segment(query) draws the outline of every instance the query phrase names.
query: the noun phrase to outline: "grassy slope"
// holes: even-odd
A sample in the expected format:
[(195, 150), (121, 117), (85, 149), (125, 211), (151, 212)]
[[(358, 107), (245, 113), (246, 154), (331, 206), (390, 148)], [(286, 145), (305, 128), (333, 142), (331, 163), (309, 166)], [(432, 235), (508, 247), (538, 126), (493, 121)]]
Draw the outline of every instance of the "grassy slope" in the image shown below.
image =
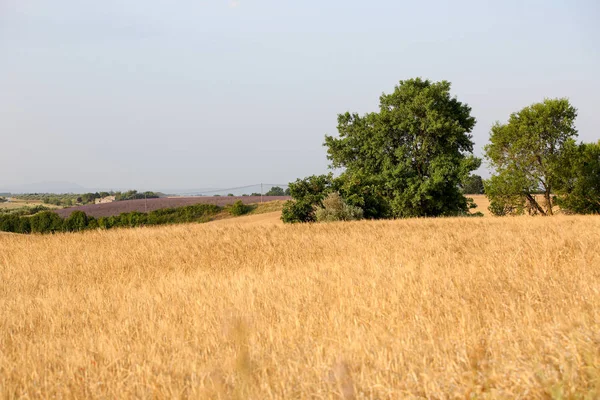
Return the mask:
[(49, 208), (57, 209), (62, 207), (54, 205), (48, 204), (42, 203), (44, 202), (38, 201), (24, 200), (11, 198), (11, 201), (7, 202), (0, 203), (0, 208), (12, 209), (24, 207), (31, 207), (39, 205), (42, 205)]
[(588, 394), (589, 398), (598, 398), (600, 391), (600, 217), (560, 217), (548, 218), (425, 219), (286, 226), (270, 224), (199, 224), (38, 236), (0, 235), (0, 397), (90, 397), (329, 398), (405, 398), (415, 396), (430, 398), (557, 398)]

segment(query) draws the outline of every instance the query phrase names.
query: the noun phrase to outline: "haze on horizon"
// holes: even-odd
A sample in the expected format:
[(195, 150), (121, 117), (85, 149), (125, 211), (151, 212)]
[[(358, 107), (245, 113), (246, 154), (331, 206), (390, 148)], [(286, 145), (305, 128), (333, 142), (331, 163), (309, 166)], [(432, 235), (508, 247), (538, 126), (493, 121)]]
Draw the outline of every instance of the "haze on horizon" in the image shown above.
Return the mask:
[(560, 1), (451, 2), (341, 1), (207, 0), (203, 1), (129, 0), (108, 0), (101, 2), (21, 0), (6, 0), (0, 3), (0, 188), (46, 181), (68, 181), (90, 188), (187, 188), (232, 187), (264, 182), (285, 182), (328, 171), (323, 135), (336, 133), (337, 114), (347, 111), (363, 113), (376, 110), (381, 92), (390, 92), (399, 80), (415, 77), (452, 81), (454, 95), (471, 106), (478, 122), (473, 133), (479, 157), (494, 120), (506, 121), (510, 113), (547, 97), (568, 97), (579, 112), (577, 126), (581, 142), (600, 139), (600, 44), (600, 4), (594, 0)]

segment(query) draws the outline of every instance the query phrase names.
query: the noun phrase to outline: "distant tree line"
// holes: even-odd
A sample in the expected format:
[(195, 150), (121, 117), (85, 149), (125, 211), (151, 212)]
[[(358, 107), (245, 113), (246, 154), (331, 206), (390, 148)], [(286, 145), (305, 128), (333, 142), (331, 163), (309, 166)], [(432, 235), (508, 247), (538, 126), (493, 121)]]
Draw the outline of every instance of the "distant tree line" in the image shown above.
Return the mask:
[(15, 195), (14, 198), (31, 201), (40, 201), (45, 204), (49, 204), (59, 206), (66, 207), (78, 205), (94, 204), (96, 200), (111, 196), (115, 196), (115, 201), (131, 200), (149, 198), (159, 198), (163, 194), (149, 191), (145, 192), (139, 192), (136, 190), (130, 190), (125, 192), (115, 191), (106, 192), (106, 191), (91, 193), (91, 192), (80, 194), (62, 194), (38, 193)]
[(566, 99), (547, 99), (511, 115), (507, 124), (496, 123), (491, 129), (490, 142), (485, 149), (485, 156), (494, 172), (488, 181), (471, 173), (481, 165), (481, 160), (473, 155), (472, 130), (475, 124), (470, 107), (451, 96), (449, 81), (433, 82), (418, 78), (400, 82), (393, 92), (381, 95), (379, 110), (362, 116), (355, 113), (338, 114), (338, 137), (326, 136), (325, 143), (331, 168), (344, 171), (338, 176), (328, 175), (311, 176), (289, 184), (289, 192), (293, 199), (284, 205), (282, 220), (287, 223), (342, 219), (355, 219), (360, 216), (371, 219), (417, 217), (458, 216), (480, 216), (469, 211), (476, 206), (466, 194), (485, 194), (490, 200), (490, 211), (496, 215), (532, 214), (551, 215), (556, 204), (566, 213), (600, 213), (600, 143), (575, 143), (577, 132), (574, 125), (577, 112)]
[(114, 192), (115, 201), (136, 200), (147, 198), (159, 198), (163, 194), (149, 191), (143, 192), (139, 192), (136, 190), (131, 190), (124, 192)]
[(94, 203), (96, 199), (114, 195), (114, 192), (99, 192), (93, 193), (78, 194), (64, 194), (42, 193), (35, 193), (15, 195), (13, 197), (17, 199), (32, 201), (41, 201), (42, 203), (65, 207), (77, 205), (82, 205)]
[[(123, 213), (117, 216), (95, 218), (88, 216), (83, 211), (74, 211), (68, 218), (62, 218), (57, 214), (51, 211), (44, 211), (31, 215), (20, 215), (16, 214), (0, 215), (0, 231), (26, 234), (31, 233), (73, 232), (94, 229), (108, 229), (120, 227), (132, 227), (209, 221), (211, 217), (220, 212), (225, 208), (210, 204), (198, 204), (182, 207), (161, 209), (146, 213), (135, 212)], [(237, 205), (236, 216), (247, 212), (246, 207)]]
[[(251, 196), (257, 197), (264, 196), (289, 196), (290, 194), (289, 188), (284, 190), (283, 188), (277, 186), (273, 186), (270, 190), (265, 193), (262, 194), (257, 192), (253, 192), (250, 194), (245, 193), (240, 196), (244, 197)], [(236, 195), (232, 193), (228, 193), (227, 196), (231, 197)], [(214, 194), (213, 196), (217, 197), (221, 196), (221, 194)]]

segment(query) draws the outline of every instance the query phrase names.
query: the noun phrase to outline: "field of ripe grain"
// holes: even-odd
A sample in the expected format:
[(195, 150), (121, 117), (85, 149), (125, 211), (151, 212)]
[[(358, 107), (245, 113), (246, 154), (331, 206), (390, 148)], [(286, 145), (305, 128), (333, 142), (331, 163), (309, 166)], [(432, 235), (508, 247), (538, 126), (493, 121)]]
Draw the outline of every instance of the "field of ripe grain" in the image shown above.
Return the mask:
[(38, 236), (0, 235), (0, 398), (252, 398), (364, 398), (383, 399), (414, 398), (600, 398), (600, 217), (559, 216), (551, 218), (459, 218), (297, 225), (215, 223)]
[(10, 201), (0, 203), (0, 209), (12, 209), (26, 207), (32, 207), (41, 205), (48, 208), (57, 209), (61, 207), (50, 204), (46, 204), (41, 201), (33, 200), (29, 200), (10, 198)]

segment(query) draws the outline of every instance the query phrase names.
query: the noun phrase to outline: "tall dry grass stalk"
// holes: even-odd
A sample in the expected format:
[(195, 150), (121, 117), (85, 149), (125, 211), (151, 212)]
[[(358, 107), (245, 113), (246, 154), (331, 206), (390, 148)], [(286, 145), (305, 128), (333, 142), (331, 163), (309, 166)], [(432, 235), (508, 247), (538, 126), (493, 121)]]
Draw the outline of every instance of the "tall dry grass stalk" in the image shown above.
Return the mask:
[(209, 224), (38, 236), (0, 235), (0, 397), (5, 398), (314, 398), (591, 398), (600, 398), (600, 217), (562, 217), (548, 218), (433, 219), (292, 226)]

